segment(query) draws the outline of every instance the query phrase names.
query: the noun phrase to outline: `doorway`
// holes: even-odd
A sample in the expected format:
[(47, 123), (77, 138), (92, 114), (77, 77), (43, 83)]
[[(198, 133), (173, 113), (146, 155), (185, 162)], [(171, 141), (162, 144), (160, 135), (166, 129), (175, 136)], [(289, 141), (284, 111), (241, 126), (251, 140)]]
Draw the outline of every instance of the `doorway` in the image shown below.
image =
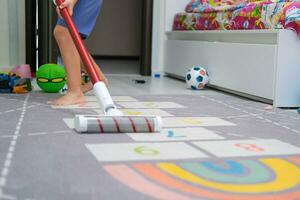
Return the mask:
[[(152, 32), (152, 22), (153, 0), (104, 0), (102, 10), (94, 30), (87, 42), (87, 48), (96, 60), (105, 65), (114, 72), (121, 72), (117, 68), (122, 69), (124, 73), (128, 72), (132, 72), (144, 75), (151, 75), (151, 54)], [(35, 61), (34, 58), (37, 58), (38, 65), (57, 62), (58, 49), (53, 38), (53, 30), (56, 20), (56, 13), (52, 1), (36, 0), (26, 0), (27, 9), (26, 10), (26, 16), (32, 16), (27, 18), (27, 31), (35, 34), (27, 35), (27, 60), (34, 65)], [(32, 13), (35, 13), (35, 7), (37, 11), (38, 30), (36, 30), (36, 20)], [(35, 57), (36, 47), (36, 42), (38, 45), (38, 56)], [(38, 34), (38, 40), (35, 39)]]
[(151, 58), (151, 41), (152, 33), (149, 34), (149, 27), (152, 26), (152, 1), (146, 0), (104, 0), (99, 18), (98, 18), (96, 26), (93, 32), (87, 42), (87, 46), (93, 56), (104, 72), (104, 73), (115, 74), (135, 74), (150, 75), (150, 65), (151, 65), (149, 57)]

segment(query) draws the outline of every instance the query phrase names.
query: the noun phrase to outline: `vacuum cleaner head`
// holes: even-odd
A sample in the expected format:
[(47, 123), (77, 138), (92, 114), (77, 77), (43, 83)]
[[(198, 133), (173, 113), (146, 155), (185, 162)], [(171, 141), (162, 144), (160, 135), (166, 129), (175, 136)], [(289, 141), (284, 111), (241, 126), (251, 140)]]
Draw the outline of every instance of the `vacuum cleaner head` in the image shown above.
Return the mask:
[(75, 126), (75, 130), (80, 133), (149, 133), (160, 132), (162, 124), (161, 117), (155, 116), (110, 116), (88, 115), (76, 115), (74, 121)]

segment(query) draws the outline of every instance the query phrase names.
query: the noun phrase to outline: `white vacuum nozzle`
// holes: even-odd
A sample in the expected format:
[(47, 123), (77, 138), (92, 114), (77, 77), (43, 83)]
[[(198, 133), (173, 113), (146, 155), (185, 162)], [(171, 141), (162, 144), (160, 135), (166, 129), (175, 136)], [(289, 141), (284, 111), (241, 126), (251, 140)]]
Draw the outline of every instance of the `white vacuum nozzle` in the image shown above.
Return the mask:
[(108, 116), (124, 116), (123, 112), (122, 112), (116, 108), (110, 108), (112, 109), (108, 109), (105, 114)]

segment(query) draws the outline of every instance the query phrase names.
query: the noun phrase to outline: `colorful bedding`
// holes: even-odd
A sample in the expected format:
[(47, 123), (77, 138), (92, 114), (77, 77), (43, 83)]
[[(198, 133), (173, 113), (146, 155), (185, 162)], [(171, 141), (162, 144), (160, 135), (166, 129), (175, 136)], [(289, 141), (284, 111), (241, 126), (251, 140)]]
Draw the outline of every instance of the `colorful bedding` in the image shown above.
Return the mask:
[(252, 29), (290, 29), (295, 31), (300, 37), (300, 2), (294, 1), (271, 1), (269, 0), (265, 1), (255, 0), (257, 1), (249, 0), (192, 0), (187, 6), (185, 10), (187, 12), (177, 14), (174, 19), (173, 30), (229, 30)]

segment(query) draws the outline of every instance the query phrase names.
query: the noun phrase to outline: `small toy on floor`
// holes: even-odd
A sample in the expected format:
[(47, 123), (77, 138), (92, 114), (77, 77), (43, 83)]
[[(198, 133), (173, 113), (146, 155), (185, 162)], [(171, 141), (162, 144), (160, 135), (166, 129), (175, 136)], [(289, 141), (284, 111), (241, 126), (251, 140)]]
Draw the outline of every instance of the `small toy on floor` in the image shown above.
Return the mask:
[(11, 71), (13, 73), (17, 74), (22, 78), (27, 78), (31, 79), (32, 77), (30, 65), (24, 64), (23, 65), (19, 65), (14, 67)]
[(146, 82), (147, 81), (140, 79), (142, 80), (134, 79), (136, 80), (132, 80), (137, 84), (145, 84)]
[(8, 74), (0, 74), (0, 93), (11, 93), (10, 78)]
[(160, 78), (161, 76), (161, 74), (159, 73), (155, 73), (154, 76), (156, 78)]
[(28, 78), (22, 78), (16, 81), (14, 86), (12, 90), (12, 93), (20, 94), (22, 93), (26, 93), (30, 91), (32, 91), (32, 89), (31, 80)]
[(298, 108), (297, 111), (300, 115), (300, 108)]
[(83, 71), (81, 73), (81, 85), (84, 85), (90, 81), (90, 79), (87, 73)]
[(32, 90), (31, 79), (29, 78), (22, 78), (18, 75), (14, 73), (10, 72), (6, 74), (0, 74), (0, 93), (19, 93), (17, 94), (26, 93)]
[[(90, 79), (87, 73), (83, 71), (81, 73), (81, 84), (82, 86), (86, 84), (90, 81)], [(66, 94), (68, 90), (68, 85), (66, 84), (65, 83), (64, 88), (63, 86), (59, 92), (61, 94)]]

